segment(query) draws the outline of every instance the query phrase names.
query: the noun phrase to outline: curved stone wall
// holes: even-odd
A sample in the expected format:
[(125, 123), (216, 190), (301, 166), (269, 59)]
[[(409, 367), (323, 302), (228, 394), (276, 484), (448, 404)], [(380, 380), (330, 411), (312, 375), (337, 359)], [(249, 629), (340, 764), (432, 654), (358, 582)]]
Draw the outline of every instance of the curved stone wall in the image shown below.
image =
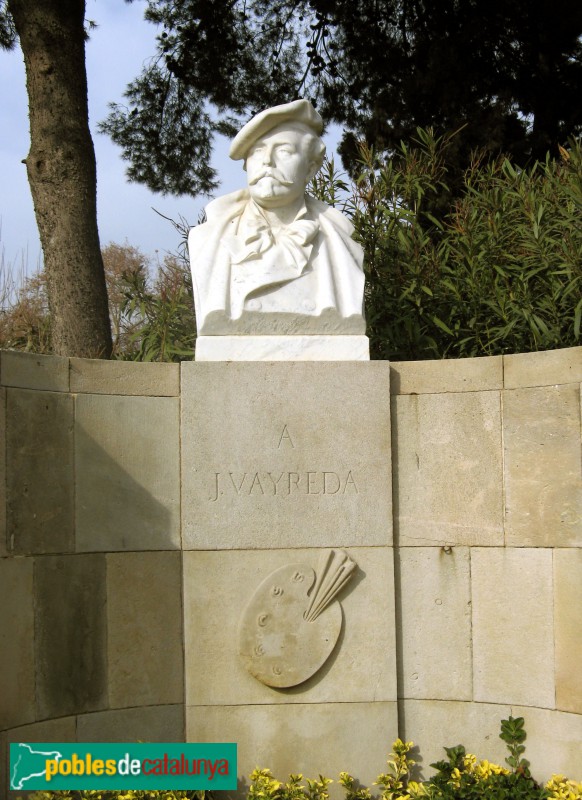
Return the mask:
[[(500, 719), (510, 714), (526, 716), (527, 754), (539, 779), (557, 770), (582, 779), (582, 492), (580, 400), (582, 347), (542, 353), (450, 361), (392, 363), (392, 449), (399, 723), (400, 735), (419, 744), (425, 776), (427, 764), (442, 756), (442, 746), (462, 743), (477, 754), (502, 761), (506, 754), (498, 737)], [(93, 361), (3, 352), (0, 356), (1, 481), (0, 535), (0, 756), (6, 765), (8, 741), (178, 741), (184, 737), (184, 645), (180, 451), (180, 366)], [(375, 657), (373, 641), (365, 658)]]
[(183, 680), (182, 563), (179, 511), (179, 366), (90, 361), (4, 352), (0, 353), (2, 452), (0, 564), (0, 776), (0, 797), (6, 797), (9, 741), (181, 741), (184, 736)]
[(396, 556), (400, 734), (419, 743), (424, 766), (444, 756), (441, 748), (463, 742), (469, 750), (502, 762), (507, 752), (498, 736), (500, 719), (510, 714), (526, 717), (527, 753), (535, 775), (546, 779), (554, 770), (580, 778), (582, 767), (582, 538), (582, 496), (580, 384), (582, 377), (582, 347), (549, 352), (463, 360), (393, 364), (392, 403), (394, 530)]

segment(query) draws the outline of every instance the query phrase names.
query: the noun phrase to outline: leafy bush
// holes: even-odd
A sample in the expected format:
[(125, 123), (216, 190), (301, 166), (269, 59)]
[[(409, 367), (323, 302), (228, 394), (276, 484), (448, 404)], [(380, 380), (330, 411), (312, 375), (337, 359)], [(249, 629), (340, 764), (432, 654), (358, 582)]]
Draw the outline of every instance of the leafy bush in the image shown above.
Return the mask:
[[(139, 249), (128, 244), (120, 245), (111, 243), (102, 250), (108, 294), (113, 343), (113, 357), (117, 359), (147, 361), (177, 361), (193, 358), (196, 329), (190, 271), (187, 263), (179, 256), (166, 256), (161, 263), (153, 264)], [(45, 273), (41, 271), (29, 278), (21, 277), (20, 284), (3, 292), (0, 285), (0, 348), (22, 350), (37, 353), (51, 353), (50, 322)]]
[(25, 264), (15, 274), (10, 264), (5, 264), (3, 259), (0, 264), (0, 273), (2, 284), (0, 288), (0, 349), (14, 349), (43, 354), (52, 352), (50, 329), (50, 320), (46, 287), (46, 277), (44, 272), (38, 272), (30, 277), (26, 276)]
[[(388, 764), (388, 771), (377, 778), (380, 800), (416, 800), (420, 798), (437, 800), (582, 800), (582, 783), (578, 784), (556, 775), (544, 786), (537, 784), (531, 776), (528, 762), (523, 757), (526, 734), (523, 718), (510, 718), (502, 721), (500, 737), (507, 743), (509, 755), (506, 759), (507, 767), (500, 766), (467, 753), (462, 745), (445, 749), (448, 758), (431, 765), (437, 772), (428, 780), (423, 782), (413, 781), (410, 774), (416, 762), (409, 755), (413, 743), (396, 740)], [(283, 784), (273, 778), (269, 770), (255, 770), (251, 775), (249, 800), (327, 800), (329, 780), (320, 776), (318, 781), (308, 781), (302, 786), (302, 776), (290, 776), (289, 782)], [(340, 783), (344, 789), (346, 800), (372, 800), (373, 794), (368, 788), (360, 786), (352, 776), (345, 772), (340, 775)]]
[(124, 294), (122, 306), (122, 319), (132, 326), (124, 347), (120, 348), (116, 354), (118, 358), (140, 361), (179, 361), (193, 358), (196, 328), (190, 272), (175, 258), (166, 258), (164, 264), (159, 267), (156, 278), (152, 281), (147, 271), (142, 269), (134, 274), (124, 274), (122, 286)]
[(476, 156), (461, 187), (448, 185), (444, 157), (453, 137), (436, 138), (431, 131), (418, 129), (418, 137), (410, 146), (404, 143), (390, 160), (379, 159), (368, 147), (360, 148), (360, 174), (349, 188), (329, 163), (312, 187), (317, 196), (350, 214), (365, 252), (366, 284), (366, 313), (373, 357), (409, 360), (428, 358), (477, 356), (550, 349), (580, 344), (582, 301), (582, 140), (572, 141), (567, 149), (561, 148), (561, 160), (534, 164), (528, 169), (518, 169), (506, 158), (483, 162)]

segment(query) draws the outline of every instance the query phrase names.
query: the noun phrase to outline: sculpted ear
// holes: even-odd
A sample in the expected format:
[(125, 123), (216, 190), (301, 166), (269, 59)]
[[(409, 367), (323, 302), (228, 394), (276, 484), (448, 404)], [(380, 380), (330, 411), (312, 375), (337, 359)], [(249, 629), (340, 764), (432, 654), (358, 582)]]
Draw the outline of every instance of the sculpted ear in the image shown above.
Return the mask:
[(323, 164), (315, 160), (310, 160), (309, 167), (307, 175), (307, 183), (309, 183), (315, 176)]

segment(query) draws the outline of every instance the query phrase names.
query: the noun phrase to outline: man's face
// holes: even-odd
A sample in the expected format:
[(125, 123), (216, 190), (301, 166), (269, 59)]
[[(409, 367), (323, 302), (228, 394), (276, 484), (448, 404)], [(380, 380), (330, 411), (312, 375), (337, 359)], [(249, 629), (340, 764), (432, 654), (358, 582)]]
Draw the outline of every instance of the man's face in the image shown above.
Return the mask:
[(258, 205), (267, 208), (277, 208), (289, 205), (304, 195), (306, 186), (312, 175), (312, 165), (310, 161), (307, 144), (309, 132), (284, 124), (275, 128), (256, 141), (247, 154), (246, 165), (250, 195)]

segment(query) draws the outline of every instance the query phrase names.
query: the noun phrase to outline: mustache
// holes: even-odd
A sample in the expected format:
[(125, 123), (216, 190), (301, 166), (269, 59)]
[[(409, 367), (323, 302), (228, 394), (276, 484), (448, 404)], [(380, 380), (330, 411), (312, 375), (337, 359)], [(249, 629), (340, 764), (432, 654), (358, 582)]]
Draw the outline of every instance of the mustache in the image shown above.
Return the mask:
[(268, 169), (264, 169), (256, 175), (249, 181), (249, 185), (254, 185), (264, 177), (268, 177), (272, 178), (282, 185), (285, 186), (289, 186), (293, 185), (293, 181), (289, 181), (282, 176), (280, 172)]

